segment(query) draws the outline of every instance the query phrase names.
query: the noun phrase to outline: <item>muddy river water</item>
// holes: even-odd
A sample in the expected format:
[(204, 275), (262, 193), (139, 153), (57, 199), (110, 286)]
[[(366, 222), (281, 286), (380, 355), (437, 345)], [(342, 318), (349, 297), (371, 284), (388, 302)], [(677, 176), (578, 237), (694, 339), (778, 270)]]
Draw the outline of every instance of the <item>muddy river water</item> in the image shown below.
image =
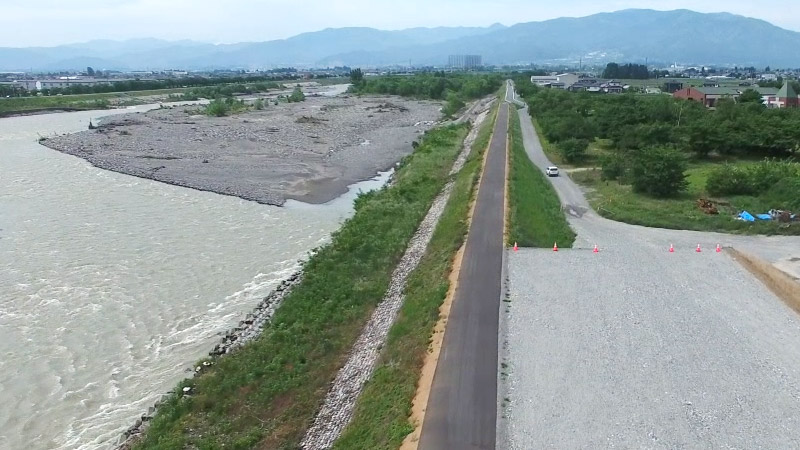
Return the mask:
[(220, 334), (238, 322), (272, 287), (298, 267), (298, 262), (311, 249), (327, 241), (330, 235), (351, 212), (356, 191), (381, 186), (383, 179), (353, 185), (349, 193), (323, 206), (290, 202), (282, 209), (229, 197), (172, 186), (97, 169), (82, 160), (38, 145), (37, 137), (82, 130), (100, 116), (131, 111), (118, 111), (61, 113), (0, 119), (0, 406), (0, 449), (112, 449), (120, 434), (159, 397), (187, 375), (186, 371), (218, 341)]

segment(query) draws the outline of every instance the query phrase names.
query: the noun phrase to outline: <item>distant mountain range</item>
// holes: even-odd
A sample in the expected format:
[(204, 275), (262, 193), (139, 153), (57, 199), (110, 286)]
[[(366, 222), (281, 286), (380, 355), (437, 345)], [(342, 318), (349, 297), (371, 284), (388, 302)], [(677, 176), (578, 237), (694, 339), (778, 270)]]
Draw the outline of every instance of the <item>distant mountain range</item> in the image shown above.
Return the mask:
[(727, 64), (782, 67), (800, 67), (800, 33), (783, 29), (764, 21), (726, 13), (703, 14), (687, 10), (663, 11), (632, 9), (577, 18), (562, 18), (538, 22), (521, 23), (513, 26), (416, 28), (394, 31), (386, 31), (369, 28), (339, 28), (301, 34), (284, 40), (215, 45), (191, 41), (166, 41), (154, 39), (141, 39), (125, 41), (98, 41), (54, 47), (18, 48), (0, 48), (0, 71), (27, 71), (84, 70), (88, 65), (98, 69), (132, 69), (149, 70), (175, 68), (188, 69), (299, 67), (323, 66), (443, 65), (450, 54), (481, 54), (486, 64), (495, 64), (584, 60), (599, 63), (610, 61), (628, 62), (663, 61), (691, 64)]

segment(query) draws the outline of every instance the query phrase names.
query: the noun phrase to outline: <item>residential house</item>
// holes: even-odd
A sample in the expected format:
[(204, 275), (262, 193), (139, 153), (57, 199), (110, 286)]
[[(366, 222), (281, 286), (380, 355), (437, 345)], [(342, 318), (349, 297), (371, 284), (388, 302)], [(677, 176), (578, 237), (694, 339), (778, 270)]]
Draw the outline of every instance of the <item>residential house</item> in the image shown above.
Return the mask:
[(580, 78), (567, 89), (574, 92), (586, 91), (595, 92), (599, 92), (600, 90), (601, 81), (595, 78)]
[(783, 87), (779, 90), (774, 88), (762, 87), (689, 87), (677, 91), (672, 95), (676, 98), (695, 101), (702, 103), (706, 107), (712, 108), (716, 106), (720, 99), (729, 98), (736, 101), (743, 92), (748, 89), (753, 89), (761, 94), (762, 103), (768, 107), (773, 108), (796, 107), (800, 106), (800, 102), (797, 95), (789, 84), (785, 83)]
[(601, 87), (602, 92), (613, 94), (620, 94), (624, 91), (625, 87), (620, 82), (613, 80), (609, 81), (601, 84), (600, 89)]
[(800, 100), (797, 94), (790, 83), (786, 82), (784, 84), (777, 94), (777, 101), (775, 107), (780, 108), (795, 108), (800, 107)]

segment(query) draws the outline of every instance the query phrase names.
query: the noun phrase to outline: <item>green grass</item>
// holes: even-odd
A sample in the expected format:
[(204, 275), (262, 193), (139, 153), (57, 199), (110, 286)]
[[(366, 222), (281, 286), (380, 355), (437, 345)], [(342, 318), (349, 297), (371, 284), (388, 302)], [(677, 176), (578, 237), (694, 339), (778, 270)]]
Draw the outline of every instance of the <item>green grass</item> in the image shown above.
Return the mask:
[(575, 234), (569, 226), (562, 210), (560, 202), (554, 189), (543, 173), (535, 167), (525, 152), (519, 118), (518, 114), (510, 114), (511, 124), (511, 137), (509, 195), (510, 220), (509, 233), (509, 244), (517, 243), (524, 247), (552, 247), (554, 242), (565, 248), (571, 247), (575, 239)]
[(174, 395), (160, 407), (144, 439), (136, 448), (143, 449), (225, 448), (246, 449), (255, 447), (283, 449), (296, 448), (322, 401), (328, 387), (374, 308), (381, 300), (389, 284), (391, 274), (434, 198), (447, 181), (450, 168), (459, 150), (467, 126), (451, 126), (428, 132), (417, 150), (403, 161), (396, 174), (396, 185), (363, 195), (356, 200), (356, 213), (334, 235), (330, 244), (316, 251), (305, 265), (303, 281), (289, 295), (259, 339), (230, 356), (218, 358), (215, 365), (203, 375), (182, 382), (179, 387), (192, 386), (195, 394), (189, 397)]
[(396, 449), (414, 428), (409, 419), (413, 399), (434, 326), (438, 318), (438, 312), (449, 288), (449, 276), (455, 254), (462, 244), (468, 229), (467, 217), (471, 201), (482, 163), (482, 156), (490, 140), (495, 114), (491, 114), (482, 126), (465, 165), (456, 176), (453, 190), (424, 257), (416, 270), (410, 276), (405, 290), (406, 298), (395, 323), (392, 327), (385, 347), (372, 378), (366, 386), (358, 401), (353, 419), (335, 445), (334, 449)]
[(591, 188), (589, 200), (594, 209), (603, 216), (613, 220), (651, 227), (723, 232), (741, 234), (783, 234), (800, 235), (800, 227), (794, 226), (783, 228), (778, 223), (769, 221), (751, 223), (735, 220), (734, 216), (744, 209), (754, 214), (764, 213), (773, 207), (757, 197), (747, 196), (737, 196), (720, 199), (719, 215), (707, 215), (695, 204), (698, 198), (709, 198), (705, 191), (705, 186), (708, 175), (717, 163), (709, 162), (693, 163), (687, 171), (687, 179), (689, 186), (686, 193), (674, 199), (657, 199), (632, 192), (631, 186), (621, 184), (616, 181), (604, 181), (600, 180), (601, 170), (593, 170), (569, 174), (575, 181)]

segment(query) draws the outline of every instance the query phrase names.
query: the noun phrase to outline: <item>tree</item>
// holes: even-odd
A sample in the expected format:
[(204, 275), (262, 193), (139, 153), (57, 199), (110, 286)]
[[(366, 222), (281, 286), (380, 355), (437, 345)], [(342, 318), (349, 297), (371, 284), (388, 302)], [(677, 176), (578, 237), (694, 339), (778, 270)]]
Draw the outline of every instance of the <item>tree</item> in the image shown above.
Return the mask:
[(603, 78), (619, 78), (620, 69), (619, 64), (615, 63), (608, 63), (602, 75)]
[(359, 87), (363, 84), (364, 80), (364, 76), (362, 70), (363, 69), (357, 68), (350, 71), (350, 78), (351, 82), (355, 87)]
[(94, 76), (95, 76), (95, 70), (90, 66), (88, 67), (87, 68), (87, 75), (91, 77)]
[(679, 151), (672, 147), (650, 147), (639, 152), (633, 162), (631, 173), (632, 186), (634, 191), (656, 197), (672, 197), (685, 190), (688, 186), (685, 173), (687, 166), (685, 156)]
[(585, 139), (580, 139), (570, 138), (558, 144), (559, 149), (567, 162), (571, 163), (579, 161), (585, 157), (589, 142)]
[(757, 103), (762, 104), (762, 98), (761, 94), (757, 91), (753, 89), (747, 89), (739, 96), (738, 103)]

